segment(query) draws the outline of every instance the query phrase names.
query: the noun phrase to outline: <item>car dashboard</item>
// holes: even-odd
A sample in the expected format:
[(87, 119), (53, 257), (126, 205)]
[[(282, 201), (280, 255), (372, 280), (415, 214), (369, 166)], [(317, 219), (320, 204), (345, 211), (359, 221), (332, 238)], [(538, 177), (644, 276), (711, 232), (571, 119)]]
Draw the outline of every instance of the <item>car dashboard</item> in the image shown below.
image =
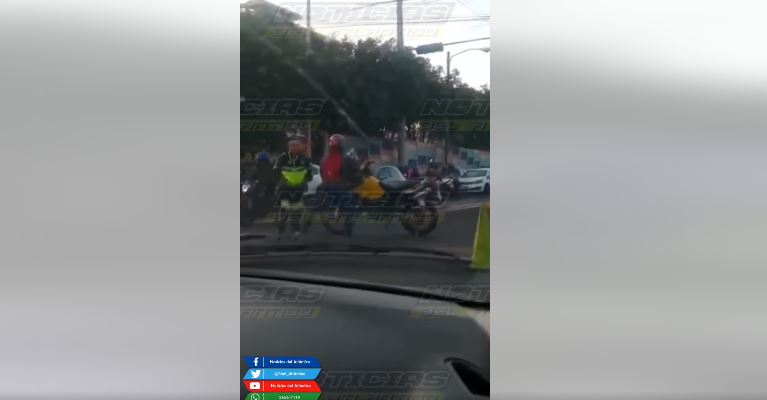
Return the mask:
[[(263, 355), (268, 356), (312, 356), (318, 358), (322, 371), (317, 381), (323, 393), (320, 399), (379, 398), (398, 398), (483, 399), (489, 396), (489, 356), (488, 309), (462, 307), (450, 302), (425, 299), (411, 296), (351, 288), (242, 276), (241, 281), (241, 356)], [(241, 387), (243, 397), (248, 393)], [(242, 373), (248, 370), (243, 364)]]

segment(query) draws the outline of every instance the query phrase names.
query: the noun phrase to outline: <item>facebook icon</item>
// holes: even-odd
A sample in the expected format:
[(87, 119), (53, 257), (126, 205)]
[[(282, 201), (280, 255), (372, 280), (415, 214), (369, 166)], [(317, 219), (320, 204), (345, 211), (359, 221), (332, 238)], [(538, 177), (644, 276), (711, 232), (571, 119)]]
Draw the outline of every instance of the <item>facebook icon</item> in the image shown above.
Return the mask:
[(257, 356), (248, 356), (243, 358), (249, 369), (250, 368), (256, 368), (263, 367), (264, 361), (263, 357)]

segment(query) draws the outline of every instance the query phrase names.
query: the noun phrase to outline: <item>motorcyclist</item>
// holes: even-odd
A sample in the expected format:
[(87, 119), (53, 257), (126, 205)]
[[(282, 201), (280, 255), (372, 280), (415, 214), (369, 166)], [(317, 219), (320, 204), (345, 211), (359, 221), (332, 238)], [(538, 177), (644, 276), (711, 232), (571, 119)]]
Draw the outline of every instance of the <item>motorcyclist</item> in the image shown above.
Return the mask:
[(375, 162), (371, 160), (366, 160), (361, 167), (362, 180), (361, 184), (353, 189), (354, 193), (363, 200), (370, 202), (374, 200), (380, 200), (385, 195), (385, 191), (377, 178), (373, 175), (372, 166)]
[(321, 172), (323, 184), (330, 185), (348, 190), (360, 182), (359, 171), (356, 160), (352, 157), (344, 152), (345, 139), (343, 135), (336, 133), (330, 136), (328, 143), (328, 153), (321, 163)]
[(273, 193), (275, 189), (277, 178), (268, 153), (262, 150), (257, 156), (255, 168), (253, 175), (253, 178), (263, 184), (267, 192)]
[(447, 167), (446, 175), (451, 178), (452, 184), (452, 194), (458, 193), (459, 183), (460, 185), (459, 179), (461, 176), (461, 172), (454, 164), (450, 163)]
[(362, 179), (359, 167), (355, 159), (349, 155), (344, 153), (344, 149), (345, 139), (343, 135), (336, 133), (329, 137), (328, 144), (328, 153), (321, 163), (321, 169), (322, 183), (318, 189), (318, 193), (322, 194), (323, 203), (322, 205), (325, 209), (338, 207), (342, 212), (352, 205), (355, 200), (352, 190), (362, 183)]
[(443, 197), (440, 188), (440, 182), (442, 178), (443, 173), (441, 165), (432, 158), (428, 161), (427, 168), (424, 175), (424, 183), (428, 185), (432, 190), (441, 203)]
[(265, 215), (271, 204), (276, 190), (277, 178), (276, 174), (268, 153), (262, 150), (257, 156), (255, 166), (252, 174), (252, 178), (257, 181), (256, 189), (253, 194), (255, 209), (259, 211), (258, 215)]
[(451, 163), (447, 165), (447, 174), (452, 177), (454, 178), (458, 178), (460, 175), (460, 171)]
[[(302, 199), (304, 194), (307, 190), (307, 184), (312, 178), (311, 160), (304, 154), (305, 150), (304, 138), (299, 135), (290, 135), (288, 139), (288, 151), (282, 154), (277, 160), (274, 167), (274, 171), (279, 178), (278, 191), (278, 198), (280, 205), (285, 201), (292, 205), (297, 204), (302, 204)], [(298, 236), (301, 231), (301, 220), (303, 216), (303, 209), (299, 213), (288, 212), (288, 217), (291, 221), (291, 225), (294, 237)], [(279, 232), (280, 236), (284, 233), (285, 225), (285, 220), (279, 220)], [(288, 211), (294, 211), (292, 208)]]
[(437, 179), (441, 179), (442, 175), (442, 169), (441, 165), (432, 158), (428, 162), (427, 168), (424, 176), (431, 177)]

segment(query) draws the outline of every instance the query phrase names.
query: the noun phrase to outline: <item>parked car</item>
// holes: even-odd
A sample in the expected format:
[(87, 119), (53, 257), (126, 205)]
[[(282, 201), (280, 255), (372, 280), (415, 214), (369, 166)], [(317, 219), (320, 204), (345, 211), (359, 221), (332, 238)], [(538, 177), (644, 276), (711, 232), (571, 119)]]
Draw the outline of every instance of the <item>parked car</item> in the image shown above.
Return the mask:
[(469, 193), (470, 192), (481, 193), (479, 192), (489, 193), (490, 189), (490, 168), (478, 168), (476, 169), (471, 169), (464, 172), (458, 180), (460, 185), (458, 187), (461, 192)]
[(379, 181), (406, 181), (408, 180), (403, 174), (400, 169), (395, 166), (391, 165), (382, 165), (377, 168), (374, 174)]

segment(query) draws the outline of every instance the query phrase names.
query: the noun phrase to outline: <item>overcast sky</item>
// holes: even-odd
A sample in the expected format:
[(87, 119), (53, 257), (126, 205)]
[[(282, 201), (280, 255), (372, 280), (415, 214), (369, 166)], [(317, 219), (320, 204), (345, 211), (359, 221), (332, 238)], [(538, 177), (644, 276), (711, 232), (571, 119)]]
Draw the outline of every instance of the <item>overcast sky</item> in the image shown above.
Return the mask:
[(767, 43), (764, 39), (764, 19), (767, 3), (759, 0), (714, 1), (710, 0), (653, 0), (626, 2), (607, 0), (569, 1), (557, 0), (540, 0), (536, 1), (516, 1), (508, 6), (505, 14), (496, 9), (497, 14), (510, 15), (503, 23), (496, 24), (498, 34), (505, 33), (504, 40), (510, 40), (515, 47), (514, 55), (528, 57), (532, 53), (570, 60), (561, 69), (583, 68), (647, 79), (663, 79), (677, 83), (689, 83), (697, 85), (737, 85), (753, 88), (767, 84)]

